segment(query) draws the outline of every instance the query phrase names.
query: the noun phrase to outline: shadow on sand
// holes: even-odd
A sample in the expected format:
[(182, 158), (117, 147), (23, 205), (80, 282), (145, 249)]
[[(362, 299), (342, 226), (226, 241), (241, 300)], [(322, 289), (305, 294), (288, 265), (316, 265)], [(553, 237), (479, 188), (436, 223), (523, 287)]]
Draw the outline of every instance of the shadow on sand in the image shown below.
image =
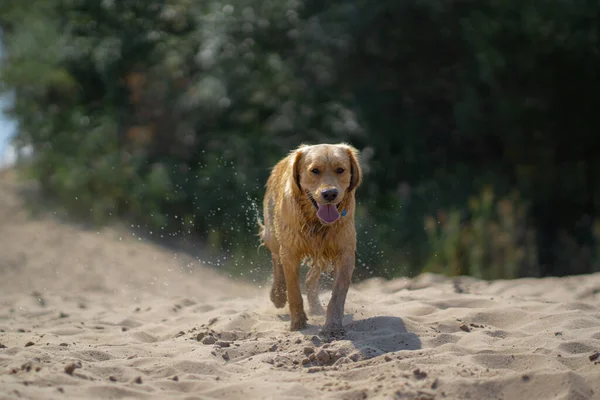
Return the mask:
[(378, 316), (350, 322), (346, 326), (346, 332), (344, 339), (349, 340), (354, 344), (355, 348), (361, 351), (366, 356), (373, 356), (373, 352), (382, 354), (404, 350), (414, 350), (421, 349), (421, 341), (417, 335), (408, 331), (402, 319), (398, 317), (388, 316)]
[[(335, 337), (330, 337), (326, 336), (321, 333), (322, 325), (309, 322), (307, 328), (301, 331), (305, 335), (314, 335), (319, 337), (319, 341), (328, 342), (336, 340), (350, 341), (355, 349), (360, 352), (364, 358), (370, 358), (389, 353), (405, 350), (417, 350), (422, 348), (422, 343), (417, 335), (407, 330), (403, 320), (399, 317), (391, 316), (382, 316), (370, 317), (358, 320), (354, 320), (354, 314), (347, 313), (344, 317), (343, 324), (346, 332), (343, 335)], [(278, 316), (282, 321), (289, 321), (289, 314), (283, 313)]]

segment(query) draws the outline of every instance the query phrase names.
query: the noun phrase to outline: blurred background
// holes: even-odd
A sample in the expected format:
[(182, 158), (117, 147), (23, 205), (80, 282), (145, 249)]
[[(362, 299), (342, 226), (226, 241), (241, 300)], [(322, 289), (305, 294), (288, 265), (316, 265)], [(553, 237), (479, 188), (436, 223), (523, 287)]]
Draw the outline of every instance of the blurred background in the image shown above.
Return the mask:
[(600, 170), (598, 120), (600, 100), (599, 2), (546, 0), (463, 1), (265, 0), (198, 1), (190, 0), (7, 0), (0, 2), (1, 52), (0, 77), (3, 111), (0, 120), (0, 154), (27, 154), (16, 162), (25, 177), (38, 181), (45, 197), (77, 219), (100, 225), (120, 220), (155, 241), (184, 241), (207, 251), (207, 262), (230, 273), (263, 276), (271, 269), (267, 250), (258, 250), (257, 225), (265, 183), (271, 166), (299, 143), (348, 142), (360, 149), (365, 173), (363, 185), (358, 192), (358, 265), (355, 278), (409, 276), (425, 271), (490, 279), (589, 273), (600, 270)]

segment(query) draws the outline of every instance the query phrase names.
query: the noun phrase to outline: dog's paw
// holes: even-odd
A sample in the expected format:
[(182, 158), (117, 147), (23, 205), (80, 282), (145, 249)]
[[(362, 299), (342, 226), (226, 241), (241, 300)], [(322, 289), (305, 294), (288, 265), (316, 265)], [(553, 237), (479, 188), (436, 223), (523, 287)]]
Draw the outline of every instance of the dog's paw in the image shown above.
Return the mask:
[(341, 325), (331, 325), (326, 324), (320, 332), (322, 336), (329, 338), (340, 338), (345, 336), (346, 334), (346, 329)]
[(290, 331), (298, 331), (306, 328), (307, 326), (307, 322), (308, 318), (304, 312), (302, 312), (302, 313), (296, 316), (292, 315), (290, 326)]
[(270, 298), (272, 302), (275, 306), (277, 308), (283, 308), (285, 305), (287, 301), (287, 295), (285, 290), (272, 289), (271, 291)]
[(317, 304), (310, 304), (309, 313), (311, 315), (316, 316), (320, 316), (325, 315), (325, 311), (323, 307), (320, 303), (315, 303)]

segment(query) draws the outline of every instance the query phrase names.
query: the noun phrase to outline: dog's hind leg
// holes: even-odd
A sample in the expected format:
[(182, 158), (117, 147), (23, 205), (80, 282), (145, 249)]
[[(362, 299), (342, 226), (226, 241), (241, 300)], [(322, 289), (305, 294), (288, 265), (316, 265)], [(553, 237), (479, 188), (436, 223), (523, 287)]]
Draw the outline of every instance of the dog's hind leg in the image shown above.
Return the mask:
[(281, 308), (285, 306), (287, 299), (287, 290), (284, 272), (279, 256), (275, 254), (272, 254), (273, 277), (273, 281), (270, 296), (271, 301), (272, 301), (276, 308)]
[(312, 315), (323, 315), (325, 311), (319, 299), (319, 281), (321, 273), (321, 269), (319, 265), (313, 262), (307, 274), (306, 278), (306, 282), (307, 296), (309, 307), (309, 313)]

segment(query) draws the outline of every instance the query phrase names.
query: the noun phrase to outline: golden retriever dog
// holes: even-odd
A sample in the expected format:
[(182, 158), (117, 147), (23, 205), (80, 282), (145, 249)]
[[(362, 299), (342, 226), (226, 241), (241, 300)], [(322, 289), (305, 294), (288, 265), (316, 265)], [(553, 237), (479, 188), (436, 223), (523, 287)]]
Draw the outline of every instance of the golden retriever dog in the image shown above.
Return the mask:
[(303, 259), (311, 258), (310, 268), (306, 278), (307, 297), (310, 315), (321, 315), (325, 312), (318, 298), (320, 273), (333, 263), (334, 279), (331, 298), (327, 308), (325, 324), (322, 331), (326, 334), (343, 334), (342, 321), (346, 298), (355, 265), (356, 233), (354, 220), (355, 210), (355, 190), (360, 185), (362, 172), (356, 149), (348, 144), (320, 144), (300, 146), (275, 165), (267, 181), (263, 207), (264, 223), (260, 223), (259, 235), (263, 244), (268, 248), (272, 257), (273, 279), (270, 297), (276, 308), (283, 308), (288, 301), (291, 320), (290, 331), (305, 329), (307, 321), (300, 285), (300, 267)]

